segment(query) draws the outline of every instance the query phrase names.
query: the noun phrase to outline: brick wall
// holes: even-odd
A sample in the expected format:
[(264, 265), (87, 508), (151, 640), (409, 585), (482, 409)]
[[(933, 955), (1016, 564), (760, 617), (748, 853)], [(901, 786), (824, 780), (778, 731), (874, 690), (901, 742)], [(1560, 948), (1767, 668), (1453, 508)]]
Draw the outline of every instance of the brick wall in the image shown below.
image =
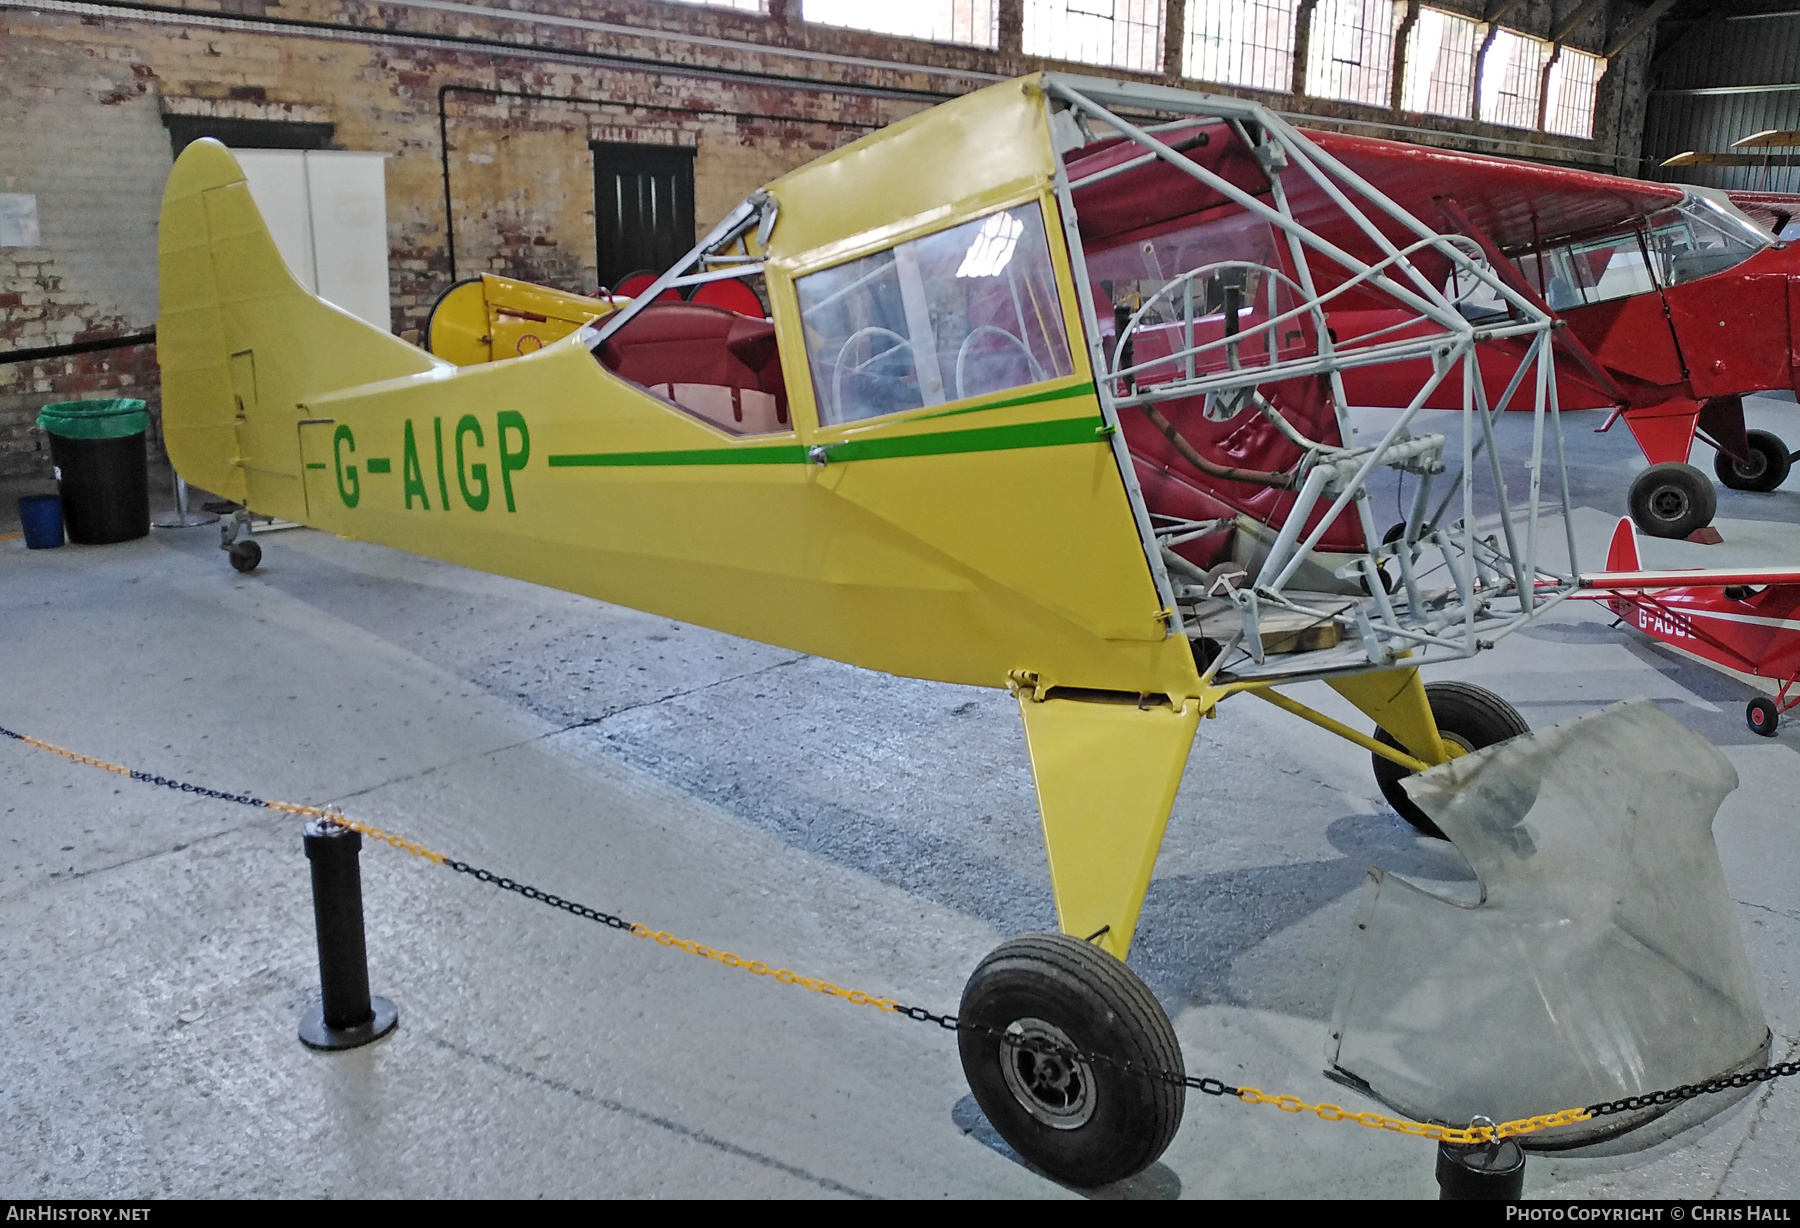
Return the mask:
[[(696, 150), (696, 218), (702, 230), (755, 187), (824, 152), (944, 98), (1044, 65), (1017, 53), (1015, 7), (1003, 0), (1001, 51), (908, 42), (794, 21), (787, 0), (772, 0), (770, 17), (648, 0), (515, 0), (492, 16), (405, 4), (331, 0), (188, 0), (194, 19), (0, 8), (0, 191), (36, 194), (43, 224), (40, 248), (0, 248), (0, 352), (147, 330), (156, 316), (154, 239), (158, 199), (172, 159), (163, 113), (333, 123), (340, 147), (386, 152), (393, 328), (419, 328), (450, 278), (488, 270), (586, 292), (595, 282), (592, 140), (686, 145)], [(89, 395), (140, 395), (156, 406), (152, 348), (0, 367), (0, 476), (47, 473), (47, 452), (32, 422), (44, 401)], [(1608, 76), (1595, 141), (1577, 142), (1289, 96), (1271, 100), (1322, 125), (1403, 119), (1435, 142), (1517, 153), (1493, 140), (1536, 141), (1535, 156), (1588, 163), (1635, 142), (1643, 111), (1620, 95), (1629, 56)], [(1552, 20), (1550, 0), (1529, 0), (1511, 20), (1533, 29)], [(447, 235), (440, 97), (446, 136), (455, 233)], [(330, 29), (252, 24), (258, 18), (327, 23)], [(1620, 0), (1610, 21), (1619, 26), (1637, 10)]]
[[(154, 249), (158, 199), (171, 159), (166, 141), (157, 146), (161, 126), (150, 68), (128, 44), (89, 44), (79, 37), (0, 38), (0, 191), (36, 196), (41, 234), (40, 246), (0, 248), (0, 350), (32, 349), (145, 330), (154, 323), (156, 304)], [(33, 423), (42, 403), (85, 396), (140, 396), (155, 405), (157, 385), (153, 348), (143, 347), (0, 367), (0, 476), (48, 474), (48, 445)], [(79, 24), (63, 19), (66, 35), (78, 35)], [(13, 26), (24, 14), (8, 14), (0, 22)]]

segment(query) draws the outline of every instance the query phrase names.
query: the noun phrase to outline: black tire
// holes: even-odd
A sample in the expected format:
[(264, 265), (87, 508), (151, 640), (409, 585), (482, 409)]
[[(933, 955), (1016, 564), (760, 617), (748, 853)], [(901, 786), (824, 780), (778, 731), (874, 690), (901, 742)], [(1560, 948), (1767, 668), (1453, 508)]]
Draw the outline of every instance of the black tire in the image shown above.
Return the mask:
[[(1442, 738), (1460, 745), (1464, 751), (1480, 750), (1531, 731), (1527, 722), (1507, 701), (1487, 689), (1463, 682), (1443, 681), (1425, 684), (1426, 696)], [(1407, 796), (1401, 782), (1412, 772), (1388, 759), (1372, 753), (1373, 773), (1383, 796), (1396, 812), (1421, 834), (1438, 839), (1447, 838), (1434, 822)], [(1373, 736), (1385, 745), (1404, 750), (1399, 740), (1378, 726)]]
[(245, 540), (234, 543), (227, 551), (233, 568), (240, 573), (248, 573), (253, 571), (259, 566), (262, 559), (262, 552), (259, 544), (252, 540)]
[(1747, 434), (1750, 451), (1749, 463), (1738, 461), (1721, 451), (1715, 457), (1715, 472), (1720, 482), (1731, 489), (1759, 493), (1771, 492), (1781, 486), (1789, 476), (1792, 461), (1783, 441), (1771, 432), (1751, 429)]
[(1746, 723), (1753, 733), (1766, 737), (1776, 737), (1781, 712), (1769, 698), (1759, 696), (1748, 701), (1746, 708)]
[(1640, 530), (1653, 536), (1670, 539), (1680, 539), (1711, 523), (1716, 512), (1717, 494), (1711, 483), (1699, 469), (1685, 463), (1668, 462), (1652, 466), (1637, 477), (1632, 484), (1629, 496), (1629, 514)]
[[(1039, 933), (1007, 940), (983, 960), (966, 984), (959, 1009), (959, 1052), (972, 1092), (993, 1127), (1025, 1160), (1059, 1181), (1086, 1189), (1139, 1174), (1162, 1154), (1179, 1129), (1185, 1102), (1185, 1067), (1170, 1020), (1150, 991), (1122, 962), (1100, 948), (1067, 935)], [(1065, 1057), (1064, 1044), (1080, 1054), (1105, 1055), (1106, 1061)], [(1040, 1045), (1002, 1041), (1007, 1036), (1040, 1040)]]

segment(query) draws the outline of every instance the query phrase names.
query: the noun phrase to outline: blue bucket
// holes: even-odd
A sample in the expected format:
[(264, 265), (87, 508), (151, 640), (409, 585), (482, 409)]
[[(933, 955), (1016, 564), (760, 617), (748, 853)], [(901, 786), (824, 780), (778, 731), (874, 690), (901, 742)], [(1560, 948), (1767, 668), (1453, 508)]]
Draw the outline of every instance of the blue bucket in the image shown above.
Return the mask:
[(64, 530), (60, 497), (54, 493), (20, 497), (18, 505), (25, 543), (30, 550), (60, 547), (64, 544)]

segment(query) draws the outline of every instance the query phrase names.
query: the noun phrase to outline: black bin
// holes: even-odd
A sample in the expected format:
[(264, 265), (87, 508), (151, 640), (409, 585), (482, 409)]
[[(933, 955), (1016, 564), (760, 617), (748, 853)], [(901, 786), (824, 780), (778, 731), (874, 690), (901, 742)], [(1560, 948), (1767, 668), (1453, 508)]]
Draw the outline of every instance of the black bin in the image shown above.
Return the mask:
[(52, 455), (69, 541), (80, 544), (107, 544), (147, 536), (149, 529), (146, 435), (149, 419), (142, 399), (60, 401), (44, 406), (36, 423), (50, 435)]

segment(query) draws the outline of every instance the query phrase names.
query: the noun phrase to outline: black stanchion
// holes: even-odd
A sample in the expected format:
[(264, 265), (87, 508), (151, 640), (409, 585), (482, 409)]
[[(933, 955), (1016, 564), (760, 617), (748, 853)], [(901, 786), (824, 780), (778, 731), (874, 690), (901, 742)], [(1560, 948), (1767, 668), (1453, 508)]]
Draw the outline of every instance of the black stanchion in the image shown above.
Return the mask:
[(1522, 1197), (1525, 1152), (1516, 1139), (1506, 1138), (1495, 1142), (1470, 1144), (1439, 1143), (1436, 1165), (1436, 1177), (1440, 1187), (1440, 1200), (1518, 1201)]
[(397, 1024), (397, 1007), (388, 999), (371, 996), (368, 978), (359, 864), (361, 834), (317, 818), (306, 823), (303, 842), (310, 863), (321, 979), (321, 1003), (304, 1014), (299, 1027), (299, 1039), (310, 1048), (329, 1050), (349, 1049), (369, 1043), (391, 1031)]

